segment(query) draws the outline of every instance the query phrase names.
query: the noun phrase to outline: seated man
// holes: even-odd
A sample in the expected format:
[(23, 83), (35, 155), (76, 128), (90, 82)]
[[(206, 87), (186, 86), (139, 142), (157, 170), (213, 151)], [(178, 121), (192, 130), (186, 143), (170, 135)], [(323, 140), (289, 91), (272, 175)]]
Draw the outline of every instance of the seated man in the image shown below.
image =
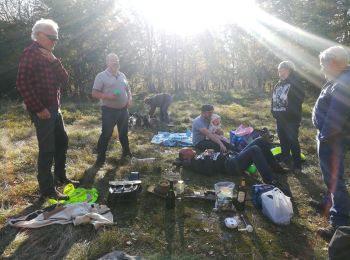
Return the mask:
[[(225, 168), (228, 173), (237, 173), (242, 172), (246, 169), (253, 163), (255, 164), (265, 183), (272, 184), (277, 186), (277, 182), (272, 173), (284, 173), (286, 172), (276, 161), (270, 150), (270, 145), (262, 138), (257, 138), (240, 152), (234, 156), (229, 157), (225, 162)], [(194, 147), (200, 150), (211, 149), (217, 152), (235, 151), (235, 147), (232, 145), (220, 139), (209, 131), (209, 126), (212, 114), (214, 109), (212, 105), (203, 105), (201, 111), (203, 112), (193, 122), (192, 132), (193, 136), (193, 143)]]
[(219, 138), (219, 135), (222, 135), (223, 133), (221, 129), (215, 130), (220, 132), (213, 133), (209, 131), (209, 128), (214, 109), (213, 105), (206, 104), (201, 107), (201, 115), (194, 119), (192, 126), (192, 142), (194, 147), (199, 150), (203, 151), (206, 149), (212, 149), (216, 151), (226, 152), (229, 150), (234, 152), (234, 146), (227, 142)]
[(144, 100), (144, 103), (150, 106), (150, 109), (149, 114), (152, 118), (157, 107), (161, 108), (160, 109), (160, 121), (164, 123), (169, 123), (168, 109), (172, 101), (172, 99), (171, 95), (165, 93), (162, 93), (149, 97)]

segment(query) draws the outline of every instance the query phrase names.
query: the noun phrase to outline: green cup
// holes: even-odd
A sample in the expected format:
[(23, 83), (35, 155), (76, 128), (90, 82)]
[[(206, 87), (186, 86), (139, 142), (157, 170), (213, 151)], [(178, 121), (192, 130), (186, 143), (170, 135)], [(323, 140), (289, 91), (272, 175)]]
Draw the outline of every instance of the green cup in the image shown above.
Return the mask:
[(113, 94), (118, 96), (119, 94), (120, 96), (121, 92), (119, 89), (115, 89), (114, 91), (113, 89)]
[(257, 169), (255, 165), (253, 164), (249, 166), (246, 170), (250, 173), (252, 174), (256, 173)]

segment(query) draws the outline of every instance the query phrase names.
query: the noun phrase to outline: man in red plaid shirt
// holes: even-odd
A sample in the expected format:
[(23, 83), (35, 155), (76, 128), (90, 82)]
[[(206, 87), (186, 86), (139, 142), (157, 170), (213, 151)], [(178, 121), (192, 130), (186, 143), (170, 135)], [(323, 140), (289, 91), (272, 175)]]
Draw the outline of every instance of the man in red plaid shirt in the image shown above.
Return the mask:
[[(22, 96), (27, 109), (35, 126), (38, 142), (39, 149), (38, 164), (38, 173), (37, 177), (41, 196), (46, 197), (60, 199), (66, 199), (55, 190), (55, 185), (61, 185), (67, 183), (78, 183), (67, 179), (65, 170), (66, 156), (68, 145), (68, 137), (64, 127), (64, 123), (60, 109), (60, 86), (67, 85), (68, 79), (68, 74), (58, 58), (56, 58), (52, 52), (58, 39), (58, 26), (54, 21), (47, 19), (41, 19), (36, 22), (32, 29), (32, 44), (24, 50), (21, 56), (19, 66), (16, 85), (18, 90)], [(52, 176), (51, 169), (54, 161), (54, 177)]]

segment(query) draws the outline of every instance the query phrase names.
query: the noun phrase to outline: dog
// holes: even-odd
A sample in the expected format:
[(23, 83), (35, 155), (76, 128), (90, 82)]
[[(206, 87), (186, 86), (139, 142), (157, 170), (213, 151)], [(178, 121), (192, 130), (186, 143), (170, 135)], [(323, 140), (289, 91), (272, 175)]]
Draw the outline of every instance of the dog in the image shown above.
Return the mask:
[(129, 128), (142, 128), (140, 127), (151, 128), (150, 119), (149, 115), (143, 115), (137, 112), (133, 113), (130, 113), (128, 122)]

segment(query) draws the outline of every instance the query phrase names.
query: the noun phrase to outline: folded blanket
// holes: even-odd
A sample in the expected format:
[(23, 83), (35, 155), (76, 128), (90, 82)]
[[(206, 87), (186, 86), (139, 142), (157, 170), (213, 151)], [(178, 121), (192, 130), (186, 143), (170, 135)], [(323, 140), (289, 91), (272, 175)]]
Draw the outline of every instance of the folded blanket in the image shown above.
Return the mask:
[(41, 210), (38, 210), (25, 216), (17, 218), (9, 219), (7, 223), (11, 226), (25, 228), (38, 228), (49, 225), (56, 224), (67, 224), (72, 223), (76, 225), (91, 223), (97, 229), (104, 224), (113, 224), (113, 216), (108, 207), (104, 205), (84, 203), (69, 204), (65, 205), (57, 204), (46, 208)]
[(189, 130), (185, 133), (180, 133), (164, 132), (160, 132), (152, 138), (151, 143), (156, 144), (157, 144), (168, 147), (185, 147), (192, 146), (192, 134)]

